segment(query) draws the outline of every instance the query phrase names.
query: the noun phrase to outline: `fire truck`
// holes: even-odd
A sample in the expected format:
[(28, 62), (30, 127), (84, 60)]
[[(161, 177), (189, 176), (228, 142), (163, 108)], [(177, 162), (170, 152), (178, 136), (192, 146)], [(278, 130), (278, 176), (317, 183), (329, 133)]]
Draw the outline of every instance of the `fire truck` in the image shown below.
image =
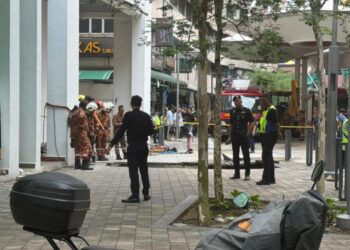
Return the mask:
[(226, 141), (229, 135), (230, 113), (234, 106), (233, 101), (233, 97), (236, 95), (240, 95), (242, 100), (242, 104), (251, 110), (256, 121), (260, 120), (261, 114), (260, 98), (263, 94), (262, 89), (255, 87), (249, 87), (247, 88), (224, 88), (221, 93), (222, 97), (222, 106), (220, 116), (222, 128), (222, 142)]

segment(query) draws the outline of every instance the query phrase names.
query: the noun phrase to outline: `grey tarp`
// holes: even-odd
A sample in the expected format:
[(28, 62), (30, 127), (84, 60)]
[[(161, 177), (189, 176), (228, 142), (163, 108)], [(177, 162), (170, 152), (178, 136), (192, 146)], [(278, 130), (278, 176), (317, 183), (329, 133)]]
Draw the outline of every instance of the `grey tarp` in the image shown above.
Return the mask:
[[(327, 209), (327, 205), (323, 198), (317, 191), (310, 190), (298, 196), (292, 203), (285, 200), (281, 201), (271, 202), (268, 207), (258, 214), (251, 212), (243, 215), (228, 225), (226, 229), (216, 230), (209, 232), (201, 238), (197, 246), (198, 250), (224, 250), (228, 249), (241, 250), (311, 250), (315, 250), (319, 248), (325, 228), (325, 224)], [(246, 233), (237, 227), (240, 221), (250, 219), (251, 227), (248, 233)]]
[[(280, 228), (281, 217), (284, 209), (289, 202), (285, 200), (272, 202), (261, 213), (251, 212), (245, 214), (239, 217), (228, 225), (225, 229), (212, 230), (203, 236), (198, 244), (196, 249), (201, 250), (223, 250), (228, 249), (239, 250), (243, 249), (244, 250), (270, 250), (272, 249), (277, 250), (281, 249)], [(249, 219), (251, 223), (251, 228), (248, 233), (245, 232), (238, 228), (238, 223), (247, 219)]]
[(328, 209), (325, 201), (321, 195), (315, 190), (310, 190), (302, 194), (287, 207), (284, 213), (281, 224), (282, 238), (282, 249), (287, 250), (314, 250), (319, 248), (325, 228), (325, 224), (327, 209)]

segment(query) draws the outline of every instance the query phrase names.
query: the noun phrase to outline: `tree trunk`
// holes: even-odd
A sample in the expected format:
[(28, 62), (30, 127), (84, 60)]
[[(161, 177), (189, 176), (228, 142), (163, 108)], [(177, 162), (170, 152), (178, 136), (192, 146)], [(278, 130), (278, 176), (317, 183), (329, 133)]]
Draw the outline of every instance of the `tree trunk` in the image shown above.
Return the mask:
[(221, 72), (221, 49), (223, 33), (222, 16), (223, 4), (223, 0), (214, 0), (215, 8), (215, 19), (217, 28), (215, 46), (215, 60), (216, 82), (216, 86), (215, 90), (216, 94), (215, 96), (214, 119), (215, 124), (214, 129), (214, 179), (215, 199), (222, 202), (224, 201), (223, 187), (222, 180), (221, 157), (221, 124), (220, 115), (222, 104), (222, 100), (221, 93), (222, 89)]
[(199, 39), (199, 48), (200, 52), (199, 57), (198, 82), (199, 104), (198, 121), (199, 119), (198, 132), (198, 197), (199, 197), (198, 201), (199, 223), (202, 225), (207, 225), (210, 221), (210, 217), (208, 193), (208, 108), (207, 85), (207, 75), (208, 71), (207, 60), (207, 51), (208, 47), (207, 38), (207, 24), (208, 0), (192, 0), (193, 8), (193, 16), (196, 28), (198, 29)]
[[(319, 122), (318, 126), (317, 135), (318, 140), (316, 154), (316, 163), (320, 161), (325, 159), (325, 112), (326, 108), (325, 97), (325, 88), (324, 81), (325, 77), (324, 70), (324, 54), (323, 39), (321, 31), (321, 26), (320, 24), (321, 20), (320, 13), (320, 9), (321, 4), (319, 0), (310, 1), (310, 5), (313, 15), (312, 14), (313, 22), (313, 26), (312, 26), (315, 37), (317, 49), (317, 68), (316, 70), (319, 81), (319, 89), (318, 112), (318, 116)], [(317, 184), (317, 191), (324, 195), (325, 189), (325, 185), (324, 174), (321, 179)]]

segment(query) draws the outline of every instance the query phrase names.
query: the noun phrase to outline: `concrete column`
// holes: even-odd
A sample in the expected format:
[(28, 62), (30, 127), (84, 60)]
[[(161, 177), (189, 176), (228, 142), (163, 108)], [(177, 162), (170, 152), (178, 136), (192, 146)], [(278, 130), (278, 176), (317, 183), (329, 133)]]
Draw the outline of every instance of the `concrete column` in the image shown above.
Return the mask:
[[(66, 106), (70, 108), (77, 104), (79, 91), (79, 56), (78, 52), (79, 40), (79, 0), (50, 0), (48, 3), (48, 23), (47, 27), (48, 47), (48, 72), (47, 99), (49, 103), (56, 105)], [(47, 126), (47, 143), (47, 157), (64, 157), (69, 164), (73, 164), (73, 151), (69, 146), (69, 130), (67, 124), (67, 110), (57, 107), (56, 108), (48, 107)]]
[(2, 157), (0, 160), (0, 170), (8, 171), (8, 175), (13, 177), (19, 175), (19, 156), (18, 152), (19, 144), (19, 120), (20, 72), (20, 0), (4, 0), (0, 2), (0, 29), (1, 33), (0, 38), (0, 98), (1, 120), (1, 143)]
[(42, 61), (41, 82), (42, 86), (41, 91), (41, 123), (43, 127), (43, 132), (41, 135), (41, 142), (47, 143), (47, 121), (45, 105), (47, 101), (47, 80), (48, 82), (47, 71), (48, 60), (47, 51), (47, 4), (48, 6), (47, 1), (42, 1), (42, 51), (41, 49), (42, 55)]
[(41, 109), (41, 13), (41, 0), (27, 0), (25, 1), (21, 1), (20, 12), (21, 19), (20, 24), (21, 35), (20, 36), (20, 66), (21, 70), (20, 77), (20, 121), (26, 121), (20, 123), (19, 161), (21, 167), (32, 167), (40, 170), (40, 151), (41, 125), (40, 121)]
[(113, 66), (114, 64), (113, 97), (113, 101), (117, 100), (116, 105), (124, 105), (126, 111), (130, 109), (131, 87), (131, 44), (130, 42), (132, 38), (132, 17), (120, 17), (116, 16), (114, 20), (114, 41), (113, 43), (114, 49)]
[(307, 112), (307, 98), (308, 100), (307, 91), (307, 79), (308, 59), (306, 58), (302, 58), (302, 76), (301, 87), (300, 92), (301, 90), (301, 100), (300, 109), (305, 111), (305, 115)]
[(151, 35), (149, 22), (151, 15), (150, 5), (148, 1), (144, 1), (144, 10), (149, 16), (141, 15), (133, 18), (132, 25), (132, 67), (132, 76), (131, 95), (138, 95), (142, 97), (143, 101), (142, 108), (145, 112), (150, 113), (151, 93), (151, 46), (142, 44), (144, 40), (145, 41), (151, 41)]

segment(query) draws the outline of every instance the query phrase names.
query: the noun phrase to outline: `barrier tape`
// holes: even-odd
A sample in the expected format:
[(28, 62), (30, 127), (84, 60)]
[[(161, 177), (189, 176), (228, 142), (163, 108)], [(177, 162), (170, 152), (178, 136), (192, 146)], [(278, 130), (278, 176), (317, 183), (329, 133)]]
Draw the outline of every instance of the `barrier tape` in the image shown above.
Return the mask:
[[(290, 129), (296, 128), (294, 129), (300, 128), (309, 129), (313, 129), (313, 127), (311, 126), (287, 126), (289, 125), (283, 126), (284, 125), (278, 127), (281, 128), (292, 128)], [(197, 125), (200, 123), (196, 122), (183, 122), (180, 124), (187, 125)], [(156, 128), (159, 128), (169, 126), (169, 125), (159, 125), (161, 126), (156, 126)], [(228, 124), (221, 124), (221, 126), (225, 126), (228, 127), (232, 125)], [(209, 123), (208, 126), (215, 126), (215, 124), (211, 123)], [(176, 124), (172, 124), (174, 125), (170, 125), (173, 126), (176, 126)]]

